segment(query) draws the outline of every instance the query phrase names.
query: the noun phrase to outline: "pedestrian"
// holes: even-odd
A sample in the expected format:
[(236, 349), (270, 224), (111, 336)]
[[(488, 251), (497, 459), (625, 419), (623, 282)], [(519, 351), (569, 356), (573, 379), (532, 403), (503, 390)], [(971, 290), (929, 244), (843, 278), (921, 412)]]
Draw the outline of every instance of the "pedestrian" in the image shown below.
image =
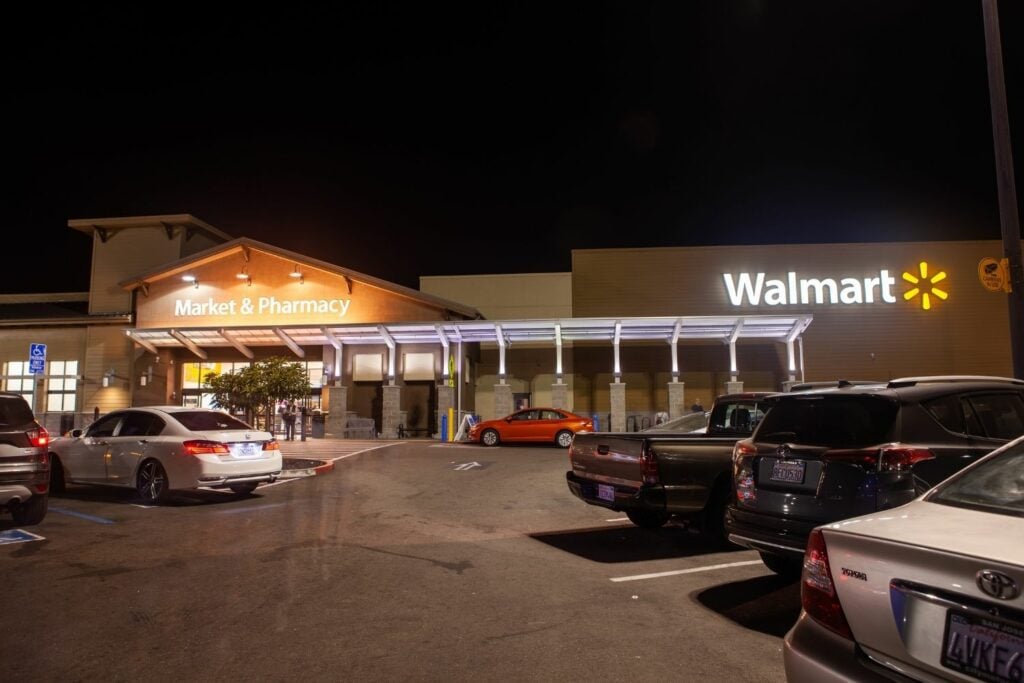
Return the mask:
[(705, 410), (701, 403), (700, 398), (697, 398), (695, 402), (691, 407), (691, 411), (695, 413), (701, 413), (705, 412)]
[(297, 414), (296, 402), (292, 401), (285, 408), (282, 417), (285, 429), (285, 440), (294, 440), (294, 430)]

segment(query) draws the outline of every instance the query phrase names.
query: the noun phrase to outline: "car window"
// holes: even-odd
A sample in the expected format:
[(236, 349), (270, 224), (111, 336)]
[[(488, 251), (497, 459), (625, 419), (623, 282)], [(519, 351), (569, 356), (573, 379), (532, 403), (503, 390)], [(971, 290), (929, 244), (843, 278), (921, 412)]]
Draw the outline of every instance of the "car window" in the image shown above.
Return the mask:
[(7, 396), (0, 399), (0, 427), (18, 427), (34, 421), (34, 417), (32, 412), (26, 401), (22, 397)]
[(966, 397), (966, 401), (977, 420), (970, 433), (979, 436), (996, 439), (1009, 440), (1013, 439), (1024, 434), (1024, 401), (1018, 394), (999, 393), (1001, 394), (973, 395)]
[(734, 403), (718, 404), (713, 408), (709, 424), (709, 428), (716, 431), (734, 432), (748, 434), (752, 432), (764, 415), (758, 403), (754, 402)]
[(755, 440), (773, 443), (792, 443), (823, 446), (833, 448), (857, 448), (891, 441), (898, 406), (896, 402), (882, 397), (868, 396), (807, 396), (798, 398), (779, 400), (763, 418), (755, 435)]
[(645, 431), (666, 431), (691, 432), (706, 427), (708, 417), (708, 413), (690, 413), (667, 421), (659, 425), (657, 425)]
[(252, 430), (249, 425), (225, 413), (214, 411), (180, 411), (172, 414), (175, 419), (188, 429), (192, 431), (244, 430)]
[(533, 420), (537, 419), (537, 410), (524, 410), (517, 413), (512, 416), (512, 419), (517, 421), (524, 420)]
[(1020, 441), (1001, 453), (983, 461), (943, 484), (926, 499), (930, 502), (982, 510), (1002, 514), (1024, 517), (1024, 441)]
[(553, 410), (542, 410), (540, 419), (549, 420), (559, 420), (563, 419), (563, 415)]
[(923, 406), (931, 416), (935, 419), (946, 429), (952, 432), (960, 434), (968, 433), (965, 421), (965, 410), (970, 411), (969, 406), (957, 395), (952, 395), (922, 402)]
[(108, 415), (94, 423), (89, 427), (86, 433), (86, 437), (108, 437), (113, 435), (115, 429), (123, 416), (122, 412), (112, 415)]
[(157, 416), (150, 413), (136, 412), (129, 412), (125, 416), (117, 436), (154, 436), (159, 434), (163, 430), (164, 422)]

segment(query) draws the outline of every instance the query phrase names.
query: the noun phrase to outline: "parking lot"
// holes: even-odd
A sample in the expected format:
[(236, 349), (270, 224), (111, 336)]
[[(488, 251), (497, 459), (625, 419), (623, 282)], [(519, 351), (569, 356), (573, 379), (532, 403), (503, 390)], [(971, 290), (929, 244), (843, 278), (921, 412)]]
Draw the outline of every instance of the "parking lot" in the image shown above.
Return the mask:
[[(683, 528), (643, 531), (616, 514), (580, 503), (565, 487), (566, 451), (549, 447), (484, 447), (420, 441), (352, 444), (341, 440), (285, 444), (286, 456), (336, 459), (334, 472), (261, 486), (251, 498), (215, 491), (183, 492), (163, 507), (141, 507), (132, 492), (75, 486), (52, 500), (44, 523), (27, 529), (44, 540), (0, 546), (4, 580), (2, 603), (7, 622), (0, 653), (8, 679), (210, 680), (228, 678), (366, 680), (784, 680), (780, 640), (799, 612), (799, 587), (769, 574), (753, 551), (721, 551)], [(5, 515), (0, 531), (16, 528)]]

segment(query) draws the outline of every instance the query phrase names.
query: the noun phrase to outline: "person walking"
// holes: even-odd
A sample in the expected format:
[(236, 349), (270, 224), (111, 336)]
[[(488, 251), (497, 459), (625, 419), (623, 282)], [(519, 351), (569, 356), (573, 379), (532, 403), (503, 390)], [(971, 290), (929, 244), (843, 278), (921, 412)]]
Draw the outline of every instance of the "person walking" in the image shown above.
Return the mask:
[(286, 407), (282, 415), (285, 431), (285, 440), (294, 440), (294, 431), (297, 414), (297, 410), (295, 402), (291, 401)]
[(697, 398), (695, 402), (691, 407), (691, 411), (695, 413), (700, 413), (705, 412), (705, 410), (701, 403), (700, 398)]

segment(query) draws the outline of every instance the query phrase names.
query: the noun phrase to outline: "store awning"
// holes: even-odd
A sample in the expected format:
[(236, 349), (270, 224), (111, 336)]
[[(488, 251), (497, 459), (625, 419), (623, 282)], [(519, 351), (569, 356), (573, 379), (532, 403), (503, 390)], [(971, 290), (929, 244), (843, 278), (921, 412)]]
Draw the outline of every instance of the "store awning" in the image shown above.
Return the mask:
[(210, 328), (127, 329), (126, 333), (139, 345), (152, 352), (160, 348), (187, 348), (200, 357), (204, 348), (236, 348), (243, 352), (249, 347), (276, 346), (368, 345), (458, 342), (497, 343), (500, 334), (505, 344), (554, 342), (603, 341), (647, 341), (716, 340), (726, 343), (747, 339), (787, 342), (797, 339), (812, 322), (813, 315), (780, 316), (707, 316), (619, 318), (582, 318), (494, 321), (484, 320), (402, 323), (340, 325), (325, 327), (297, 326)]

